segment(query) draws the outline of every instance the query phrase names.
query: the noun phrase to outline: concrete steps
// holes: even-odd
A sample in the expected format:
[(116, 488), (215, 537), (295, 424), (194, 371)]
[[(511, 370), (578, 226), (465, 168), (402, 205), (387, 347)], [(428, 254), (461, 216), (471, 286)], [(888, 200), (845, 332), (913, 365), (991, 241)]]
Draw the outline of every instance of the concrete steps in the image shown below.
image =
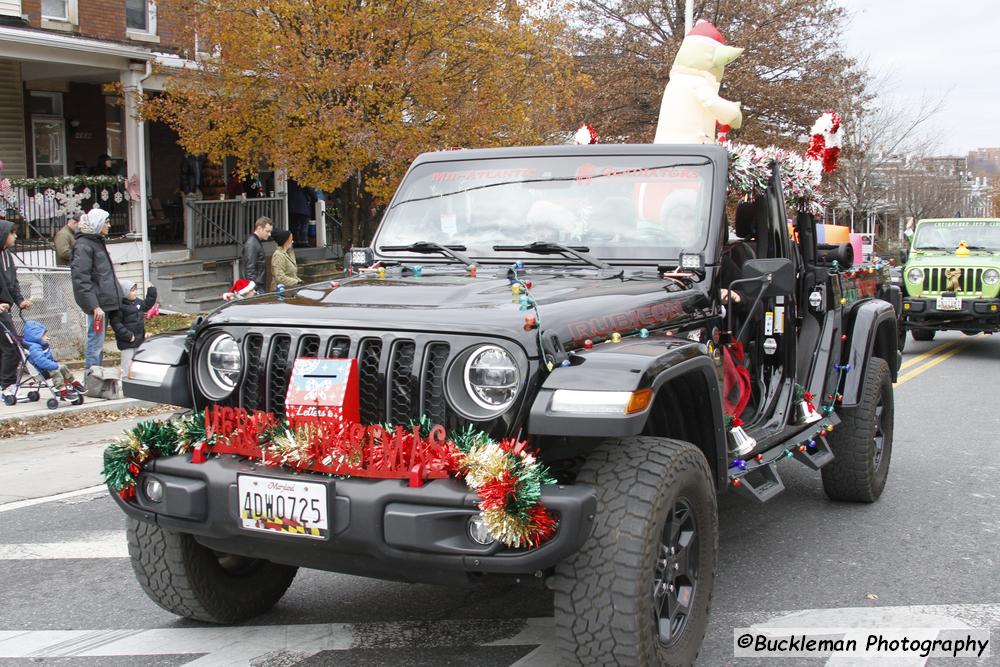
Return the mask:
[(172, 311), (195, 314), (209, 311), (223, 303), (222, 296), (230, 287), (233, 281), (233, 269), (231, 260), (218, 260), (189, 259), (179, 261), (161, 262), (151, 265), (151, 280), (158, 290), (162, 307)]
[(325, 259), (320, 259), (316, 260), (298, 260), (298, 274), (306, 284), (322, 282), (339, 279), (344, 277), (344, 273), (341, 260)]

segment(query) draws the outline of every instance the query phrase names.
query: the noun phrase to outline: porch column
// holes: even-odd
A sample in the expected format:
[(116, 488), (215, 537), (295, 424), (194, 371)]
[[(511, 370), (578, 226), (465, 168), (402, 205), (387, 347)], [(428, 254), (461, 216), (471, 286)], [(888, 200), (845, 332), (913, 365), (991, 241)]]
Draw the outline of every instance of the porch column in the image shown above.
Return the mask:
[(144, 289), (150, 285), (149, 270), (150, 249), (148, 240), (146, 162), (145, 130), (144, 123), (139, 114), (138, 105), (143, 93), (143, 80), (149, 75), (146, 64), (130, 63), (129, 68), (121, 72), (120, 79), (124, 90), (125, 112), (124, 136), (127, 170), (126, 178), (138, 181), (138, 199), (129, 199), (130, 212), (131, 234), (139, 238), (141, 245)]

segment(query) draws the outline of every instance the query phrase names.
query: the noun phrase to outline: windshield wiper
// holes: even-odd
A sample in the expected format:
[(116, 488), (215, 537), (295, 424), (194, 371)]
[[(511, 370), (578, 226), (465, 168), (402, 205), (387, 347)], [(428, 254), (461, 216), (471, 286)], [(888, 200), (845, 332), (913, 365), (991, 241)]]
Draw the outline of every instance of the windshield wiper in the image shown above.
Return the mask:
[(989, 249), (985, 246), (979, 245), (966, 245), (966, 248), (970, 250), (987, 250)]
[(413, 252), (423, 254), (441, 254), (454, 259), (468, 266), (472, 266), (473, 262), (467, 257), (459, 251), (464, 251), (468, 249), (463, 245), (442, 245), (434, 242), (422, 241), (417, 242), (403, 246), (380, 246), (379, 250), (386, 252)]
[(544, 241), (538, 241), (525, 245), (496, 245), (492, 246), (493, 251), (500, 251), (525, 252), (537, 254), (560, 254), (573, 257), (599, 269), (612, 269), (611, 265), (588, 254), (590, 247), (582, 246), (568, 246), (557, 243)]
[(942, 250), (940, 251), (950, 250), (950, 248), (939, 246), (920, 246), (918, 247), (914, 247), (914, 251), (935, 250)]

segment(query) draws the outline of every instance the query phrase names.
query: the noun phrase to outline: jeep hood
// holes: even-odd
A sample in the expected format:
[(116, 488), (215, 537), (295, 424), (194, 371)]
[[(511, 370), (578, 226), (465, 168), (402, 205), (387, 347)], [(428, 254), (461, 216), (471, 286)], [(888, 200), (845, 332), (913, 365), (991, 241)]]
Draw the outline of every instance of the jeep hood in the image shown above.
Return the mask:
[[(286, 291), (284, 298), (272, 293), (228, 304), (210, 317), (211, 324), (235, 323), (268, 326), (300, 326), (337, 329), (443, 331), (503, 337), (521, 342), (530, 351), (537, 350), (537, 331), (524, 330), (525, 317), (534, 315), (533, 310), (522, 311), (507, 279), (501, 275), (481, 275), (475, 279), (461, 274), (438, 274), (415, 277), (388, 276), (382, 279), (367, 275), (344, 279), (335, 289), (326, 282)], [(579, 347), (586, 338), (601, 339), (616, 331), (625, 335), (638, 329), (677, 325), (697, 314), (702, 317), (711, 305), (701, 285), (685, 290), (674, 281), (653, 279), (627, 280), (575, 273), (528, 270), (519, 277), (532, 283), (531, 294), (537, 302), (543, 332), (556, 334), (566, 348)]]

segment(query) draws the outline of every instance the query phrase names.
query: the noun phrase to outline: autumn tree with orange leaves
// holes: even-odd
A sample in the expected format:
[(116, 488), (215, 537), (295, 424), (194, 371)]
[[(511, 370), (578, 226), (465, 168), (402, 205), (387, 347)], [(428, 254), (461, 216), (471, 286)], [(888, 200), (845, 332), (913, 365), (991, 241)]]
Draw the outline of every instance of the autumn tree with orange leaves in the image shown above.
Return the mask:
[(200, 57), (201, 68), (172, 71), (164, 94), (147, 100), (144, 113), (175, 128), (186, 151), (207, 153), (210, 159), (236, 158), (247, 172), (264, 163), (284, 169), (302, 184), (332, 191), (340, 188), (348, 209), (349, 240), (359, 241), (372, 231), (364, 225), (370, 204), (386, 200), (414, 157), (421, 152), (455, 146), (481, 147), (545, 142), (565, 124), (566, 110), (587, 80), (574, 73), (569, 31), (544, 0), (391, 0), (376, 2), (349, 0), (159, 0), (160, 11), (184, 16), (209, 57)]

